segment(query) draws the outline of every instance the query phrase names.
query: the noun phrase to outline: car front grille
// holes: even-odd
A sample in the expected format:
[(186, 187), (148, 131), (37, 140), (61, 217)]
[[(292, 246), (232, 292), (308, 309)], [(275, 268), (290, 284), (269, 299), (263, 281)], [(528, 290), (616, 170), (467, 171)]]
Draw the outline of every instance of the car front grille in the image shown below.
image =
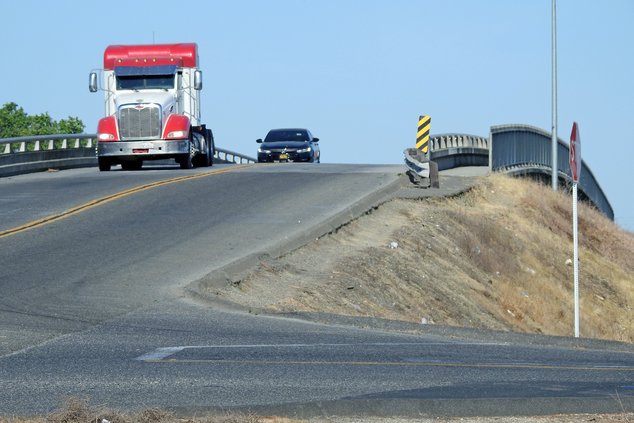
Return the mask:
[(280, 155), (285, 153), (287, 157), (283, 160), (293, 161), (300, 160), (305, 160), (309, 157), (307, 153), (298, 153), (296, 149), (288, 150), (290, 149), (269, 149), (267, 153), (263, 153), (267, 160), (271, 160), (273, 161), (280, 160)]
[(135, 105), (128, 105), (122, 106), (119, 110), (119, 127), (120, 135), (122, 140), (160, 138), (161, 132), (160, 106), (157, 104), (137, 104)]

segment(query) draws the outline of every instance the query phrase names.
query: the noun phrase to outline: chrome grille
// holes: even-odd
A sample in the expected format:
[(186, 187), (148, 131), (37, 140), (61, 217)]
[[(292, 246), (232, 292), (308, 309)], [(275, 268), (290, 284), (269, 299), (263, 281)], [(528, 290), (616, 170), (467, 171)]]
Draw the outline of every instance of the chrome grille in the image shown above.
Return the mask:
[(161, 127), (160, 108), (158, 104), (146, 104), (142, 105), (130, 105), (122, 106), (119, 110), (119, 129), (122, 140), (131, 139), (143, 139), (160, 138)]

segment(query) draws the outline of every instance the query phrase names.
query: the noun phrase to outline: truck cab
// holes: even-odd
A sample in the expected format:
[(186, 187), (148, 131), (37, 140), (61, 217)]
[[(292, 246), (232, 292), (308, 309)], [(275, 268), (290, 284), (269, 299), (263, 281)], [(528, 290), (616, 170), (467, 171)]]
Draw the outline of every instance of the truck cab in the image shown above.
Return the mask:
[[(89, 90), (94, 93), (100, 89), (104, 92), (105, 116), (98, 123), (97, 157), (100, 171), (107, 171), (114, 165), (120, 164), (124, 170), (140, 169), (146, 160), (157, 160), (174, 159), (182, 168), (187, 169), (197, 166), (209, 166), (213, 165), (214, 147), (213, 133), (200, 120), (200, 93), (202, 89), (202, 72), (198, 67), (197, 45), (193, 42), (180, 44), (126, 45), (109, 45), (104, 52), (104, 68), (90, 73)], [(101, 75), (101, 88), (98, 84)]]

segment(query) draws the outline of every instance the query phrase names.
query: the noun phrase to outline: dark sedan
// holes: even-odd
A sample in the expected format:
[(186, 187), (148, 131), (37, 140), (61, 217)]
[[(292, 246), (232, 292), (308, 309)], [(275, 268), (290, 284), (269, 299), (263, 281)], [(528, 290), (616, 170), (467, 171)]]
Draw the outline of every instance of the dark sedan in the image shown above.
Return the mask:
[(257, 143), (261, 144), (258, 149), (258, 162), (288, 161), (289, 162), (320, 162), (320, 151), (318, 143), (319, 139), (313, 136), (309, 130), (300, 128), (284, 128), (270, 130), (263, 141), (261, 138), (256, 140)]

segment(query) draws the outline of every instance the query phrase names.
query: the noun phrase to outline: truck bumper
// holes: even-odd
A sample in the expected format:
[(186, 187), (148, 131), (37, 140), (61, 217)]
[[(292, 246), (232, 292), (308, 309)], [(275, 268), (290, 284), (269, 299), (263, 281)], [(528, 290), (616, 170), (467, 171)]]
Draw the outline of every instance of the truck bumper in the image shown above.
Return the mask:
[(140, 141), (120, 141), (98, 142), (97, 147), (97, 157), (104, 157), (128, 159), (135, 158), (145, 160), (174, 158), (181, 155), (189, 154), (190, 148), (188, 140), (144, 140)]

